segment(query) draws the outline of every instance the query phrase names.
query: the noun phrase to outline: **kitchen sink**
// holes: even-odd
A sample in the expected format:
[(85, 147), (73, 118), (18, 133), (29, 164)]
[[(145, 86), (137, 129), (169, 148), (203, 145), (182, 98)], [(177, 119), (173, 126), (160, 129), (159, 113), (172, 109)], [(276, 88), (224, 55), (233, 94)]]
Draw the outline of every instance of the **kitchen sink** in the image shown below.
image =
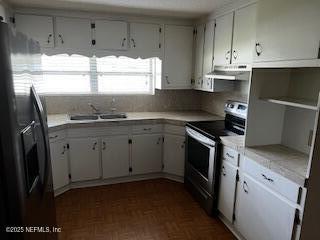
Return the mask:
[(107, 113), (105, 114), (101, 114), (100, 117), (102, 119), (112, 119), (123, 118), (127, 118), (127, 115), (124, 113)]
[(99, 119), (99, 116), (97, 115), (85, 115), (79, 114), (77, 115), (72, 115), (70, 116), (70, 120), (95, 120)]

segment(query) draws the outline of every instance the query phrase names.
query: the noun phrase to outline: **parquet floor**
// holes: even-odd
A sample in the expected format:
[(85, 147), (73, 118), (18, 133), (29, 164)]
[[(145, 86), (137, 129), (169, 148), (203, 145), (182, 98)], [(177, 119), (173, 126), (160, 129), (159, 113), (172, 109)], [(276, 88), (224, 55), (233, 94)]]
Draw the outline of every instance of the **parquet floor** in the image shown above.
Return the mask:
[(62, 227), (62, 232), (59, 236), (59, 240), (103, 240), (164, 240), (168, 239), (177, 240), (182, 240), (186, 239), (195, 240), (209, 239), (216, 240), (224, 240), (235, 239), (228, 229), (218, 220), (210, 217), (202, 210), (185, 189), (183, 184), (163, 179), (158, 179), (111, 185), (71, 190), (63, 194), (56, 198), (57, 218), (58, 227)]

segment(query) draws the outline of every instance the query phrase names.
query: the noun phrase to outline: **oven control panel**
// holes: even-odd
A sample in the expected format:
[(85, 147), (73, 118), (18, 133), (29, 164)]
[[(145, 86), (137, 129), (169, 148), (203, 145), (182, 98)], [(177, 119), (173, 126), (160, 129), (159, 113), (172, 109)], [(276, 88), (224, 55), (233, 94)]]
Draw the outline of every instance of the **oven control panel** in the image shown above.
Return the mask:
[(228, 100), (225, 105), (225, 112), (232, 115), (240, 117), (244, 119), (246, 119), (247, 115), (247, 112), (248, 104), (241, 102), (234, 101)]

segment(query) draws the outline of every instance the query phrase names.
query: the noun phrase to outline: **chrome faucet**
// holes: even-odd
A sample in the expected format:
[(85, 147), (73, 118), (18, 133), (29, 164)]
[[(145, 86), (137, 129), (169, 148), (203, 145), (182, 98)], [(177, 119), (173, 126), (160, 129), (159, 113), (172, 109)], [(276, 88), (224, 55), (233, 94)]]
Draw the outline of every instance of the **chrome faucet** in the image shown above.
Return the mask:
[(100, 109), (96, 107), (91, 103), (88, 103), (88, 104), (92, 109), (94, 114), (100, 114)]
[(112, 97), (110, 111), (113, 113), (118, 109), (114, 106), (116, 101), (115, 98), (116, 97)]

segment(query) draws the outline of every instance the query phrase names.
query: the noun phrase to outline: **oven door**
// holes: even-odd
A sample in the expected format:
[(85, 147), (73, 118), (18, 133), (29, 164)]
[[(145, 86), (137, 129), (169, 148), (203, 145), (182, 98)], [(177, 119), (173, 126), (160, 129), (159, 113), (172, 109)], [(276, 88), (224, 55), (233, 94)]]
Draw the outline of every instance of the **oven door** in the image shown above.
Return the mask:
[(187, 146), (186, 151), (186, 178), (198, 187), (200, 187), (212, 196), (214, 190), (213, 187), (214, 168), (216, 151), (216, 142), (211, 139), (188, 127), (186, 127), (186, 142)]

